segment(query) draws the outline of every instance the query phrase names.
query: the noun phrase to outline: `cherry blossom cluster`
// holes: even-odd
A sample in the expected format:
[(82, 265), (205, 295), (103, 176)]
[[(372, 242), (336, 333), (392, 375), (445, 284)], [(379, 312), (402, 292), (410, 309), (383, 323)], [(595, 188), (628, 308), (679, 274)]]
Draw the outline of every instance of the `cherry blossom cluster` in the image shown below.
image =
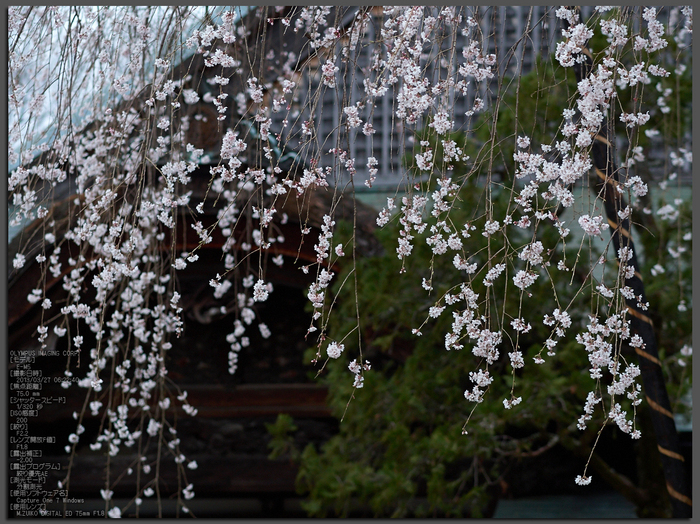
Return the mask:
[[(144, 438), (160, 439), (178, 465), (184, 462), (176, 431), (162, 414), (178, 405), (191, 416), (197, 412), (184, 393), (166, 393), (167, 361), (172, 339), (183, 332), (183, 307), (175, 276), (198, 262), (199, 250), (221, 233), (224, 270), (210, 281), (215, 302), (207, 317), (232, 314), (228, 361), (231, 374), (237, 370), (240, 350), (251, 345), (249, 329), (256, 323), (262, 338), (271, 336), (256, 310), (274, 291), (265, 274), (265, 257), (282, 266), (284, 258), (269, 252), (287, 240), (273, 226), (288, 219), (281, 206), (294, 200), (307, 204), (312, 195), (346, 179), (353, 189), (356, 173), (366, 165), (369, 189), (376, 183), (382, 156), (376, 149), (371, 114), (384, 96), (391, 100), (394, 131), (405, 144), (415, 140), (415, 155), (403, 168), (405, 190), (388, 199), (375, 221), (380, 228), (395, 218), (400, 226), (395, 250), (405, 272), (406, 260), (423, 240), (433, 253), (429, 275), (421, 278), (427, 293), (437, 288), (432, 262), (445, 254), (460, 275), (429, 310), (426, 323), (448, 311), (454, 320), (445, 338), (445, 350), (468, 349), (486, 368), (469, 374), (474, 387), (465, 392), (466, 399), (480, 403), (494, 378), (488, 371), (507, 352), (513, 374), (526, 365), (518, 338), (533, 329), (525, 312), (532, 287), (551, 277), (549, 265), (564, 248), (548, 245), (538, 236), (543, 227), (555, 227), (562, 243), (572, 231), (563, 225), (577, 222), (588, 243), (610, 228), (596, 205), (562, 222), (557, 207), (575, 211), (576, 193), (592, 167), (591, 146), (605, 119), (623, 123), (632, 138), (643, 131), (649, 139), (661, 140), (659, 129), (643, 129), (655, 116), (671, 114), (675, 92), (668, 82), (683, 74), (686, 65), (662, 63), (671, 34), (682, 50), (692, 35), (692, 8), (672, 8), (667, 25), (657, 19), (657, 8), (643, 8), (637, 35), (622, 10), (604, 6), (585, 24), (574, 9), (557, 7), (555, 16), (565, 23), (554, 48), (556, 62), (567, 69), (588, 60), (588, 41), (599, 31), (608, 45), (596, 51), (550, 143), (539, 144), (523, 130), (513, 134), (511, 201), (504, 217), (493, 213), (489, 186), (484, 204), (464, 223), (452, 218), (466, 179), (483, 169), (453, 137), (463, 116), (453, 114), (457, 96), (470, 100), (465, 116), (473, 122), (501, 96), (493, 91), (503, 55), (489, 52), (489, 36), (481, 34), (479, 17), (457, 7), (400, 6), (359, 10), (339, 26), (331, 7), (271, 8), (257, 21), (304, 36), (313, 58), (305, 62), (297, 52), (271, 49), (254, 72), (245, 73), (246, 55), (239, 49), (252, 33), (232, 9), (220, 9), (215, 21), (194, 8), (169, 11), (177, 25), (161, 34), (146, 9), (84, 8), (74, 20), (61, 7), (12, 8), (8, 11), (10, 148), (8, 158), (13, 167), (8, 177), (13, 227), (42, 218), (39, 251), (24, 246), (12, 259), (12, 271), (20, 272), (29, 263), (39, 263), (44, 278), (58, 278), (67, 294), (65, 302), (53, 303), (39, 281), (26, 298), (46, 313), (35, 337), (43, 350), (54, 335), (89, 357), (89, 371), (75, 383), (96, 394), (107, 388), (121, 393), (111, 404), (94, 399), (88, 404), (92, 414), (105, 414), (105, 427), (93, 446), (112, 455)], [(616, 284), (600, 279), (589, 287), (601, 307), (577, 338), (589, 357), (591, 378), (600, 383), (606, 369), (611, 378), (606, 391), (612, 400), (606, 417), (635, 438), (640, 435), (622, 404), (639, 404), (638, 368), (622, 359), (620, 344), (631, 338), (619, 297), (649, 307), (625, 282), (634, 274), (630, 249), (617, 252), (620, 267)], [(332, 244), (339, 193), (322, 215), (315, 247), (316, 278), (306, 292), (314, 311), (309, 333), (318, 331), (319, 353), (326, 336), (328, 289), (344, 247)], [(644, 150), (632, 140), (621, 164), (617, 191), (630, 197), (630, 205), (619, 213), (620, 220), (632, 220), (649, 188), (635, 170), (646, 159)], [(221, 139), (219, 151), (205, 151), (186, 141), (188, 127), (207, 118), (196, 109), (203, 105), (214, 110)], [(542, 320), (552, 331), (542, 348), (550, 356), (573, 323), (568, 307), (559, 306)], [(319, 100), (328, 88), (341, 100), (334, 143), (320, 132)], [(64, 227), (49, 213), (56, 192), (69, 178), (78, 190), (68, 203), (71, 223)], [(173, 74), (183, 52), (202, 56), (207, 82)], [(67, 60), (60, 69), (48, 52), (31, 44), (24, 29), (36, 23)], [(190, 213), (199, 245), (187, 252), (171, 250), (184, 213)], [(489, 307), (501, 283), (521, 297), (519, 310), (496, 315)], [(361, 83), (348, 86), (358, 57), (369, 45), (366, 35), (372, 25), (376, 34)], [(192, 175), (205, 163), (210, 177), (205, 200), (192, 202)], [(676, 172), (662, 182), (661, 190), (692, 162), (690, 147), (671, 152), (669, 163)], [(664, 224), (679, 221), (681, 200), (670, 198), (655, 213)], [(584, 428), (602, 399), (602, 387), (589, 394), (578, 427)], [(679, 263), (692, 237), (679, 235), (669, 246), (669, 255)], [(355, 388), (361, 388), (368, 361), (350, 362)], [(372, 146), (364, 158), (343, 143), (356, 136)], [(487, 245), (488, 259), (479, 258), (468, 249), (472, 234)], [(278, 160), (294, 148), (297, 153), (293, 173), (284, 173)], [(325, 348), (329, 359), (340, 359), (346, 346), (334, 340)], [(68, 442), (73, 452), (84, 430), (81, 413)], [(215, 202), (215, 224), (206, 228), (199, 218)], [(524, 246), (511, 243), (511, 232), (533, 233)], [(512, 391), (503, 407), (510, 410), (524, 401)], [(193, 498), (194, 487), (184, 480), (179, 498)], [(629, 89), (633, 102), (623, 108), (617, 93)], [(65, 70), (86, 82), (72, 91)], [(135, 504), (154, 493), (149, 484), (140, 489)], [(503, 348), (508, 324), (515, 334), (511, 348)], [(481, 300), (472, 285), (478, 280), (487, 290)], [(88, 30), (99, 21), (109, 34)], [(300, 217), (302, 238), (312, 230)], [(457, 165), (467, 166), (468, 175), (455, 175)], [(494, 255), (491, 248), (503, 239), (505, 247)], [(590, 484), (591, 476), (578, 476), (577, 484)], [(127, 421), (140, 417), (145, 421), (136, 428)], [(556, 268), (569, 272), (563, 256)], [(114, 506), (109, 516), (119, 517), (123, 510)], [(45, 123), (49, 106), (55, 126)], [(65, 388), (74, 383), (67, 368)], [(151, 468), (143, 456), (143, 473)], [(102, 498), (112, 499), (108, 485)]]
[(419, 234), (423, 232), (428, 225), (423, 220), (423, 212), (427, 202), (427, 198), (420, 195), (415, 195), (411, 198), (405, 195), (402, 199), (401, 217), (399, 221), (402, 227), (396, 250), (399, 259), (404, 259), (411, 254), (413, 247), (410, 241), (414, 238), (412, 234), (414, 231)]
[[(598, 381), (603, 377), (603, 369), (607, 368), (614, 379), (608, 386), (607, 391), (614, 404), (612, 410), (608, 413), (608, 418), (615, 422), (622, 431), (630, 434), (634, 438), (641, 437), (641, 432), (635, 428), (634, 421), (627, 418), (627, 414), (615, 400), (615, 395), (626, 395), (635, 409), (640, 403), (641, 385), (634, 380), (640, 375), (639, 367), (634, 364), (627, 365), (624, 371), (620, 373), (621, 359), (619, 341), (629, 340), (630, 347), (640, 347), (643, 343), (638, 335), (630, 336), (629, 320), (625, 320), (621, 315), (612, 314), (603, 323), (596, 317), (590, 315), (587, 331), (576, 336), (577, 343), (583, 344), (588, 354), (591, 367), (589, 371), (592, 378)], [(579, 420), (578, 425), (579, 429), (584, 429), (592, 414), (593, 406), (602, 400), (590, 391), (584, 409), (584, 414)]]

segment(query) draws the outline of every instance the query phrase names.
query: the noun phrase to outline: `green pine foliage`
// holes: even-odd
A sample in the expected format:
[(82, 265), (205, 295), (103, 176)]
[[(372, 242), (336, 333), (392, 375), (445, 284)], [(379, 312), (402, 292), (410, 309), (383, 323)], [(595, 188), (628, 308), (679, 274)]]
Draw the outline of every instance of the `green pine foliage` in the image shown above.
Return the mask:
[[(452, 321), (451, 306), (422, 328), (422, 336), (412, 335), (412, 329), (422, 324), (435, 300), (449, 290), (446, 283), (460, 278), (448, 257), (434, 257), (428, 245), (418, 243), (406, 263), (413, 266), (401, 275), (401, 262), (395, 254), (396, 220), (377, 233), (385, 248), (384, 257), (357, 261), (358, 297), (351, 286), (333, 289), (339, 295), (328, 339), (342, 340), (346, 348), (342, 358), (330, 359), (320, 380), (329, 387), (329, 402), (335, 416), (342, 419), (339, 433), (319, 450), (309, 445), (302, 453), (298, 488), (310, 496), (306, 508), (313, 516), (347, 515), (354, 500), (370, 508), (373, 515), (388, 517), (425, 516), (481, 516), (487, 509), (508, 461), (548, 441), (559, 431), (570, 431), (571, 421), (576, 419), (592, 382), (587, 372), (585, 351), (570, 338), (560, 343), (559, 357), (539, 366), (531, 362), (550, 332), (540, 323), (544, 313), (551, 313), (550, 305), (536, 299), (528, 299), (527, 320), (532, 320), (533, 330), (519, 338), (527, 366), (513, 375), (506, 356), (489, 369), (495, 379), (462, 435), (462, 428), (475, 405), (465, 400), (463, 391), (471, 386), (468, 374), (485, 365), (471, 354), (468, 341), (462, 351), (445, 351), (444, 336)], [(472, 275), (483, 306), (502, 312), (506, 298), (506, 311), (517, 310), (519, 291), (510, 282), (512, 274), (507, 270), (490, 289), (481, 284), (484, 274)], [(359, 355), (359, 339), (363, 357), (371, 362), (373, 368), (365, 374), (364, 388), (353, 390), (348, 362)], [(459, 194), (463, 209), (475, 209), (485, 188), (468, 180)], [(477, 232), (465, 242), (473, 261), (486, 262), (487, 240)], [(514, 249), (526, 243), (525, 233), (513, 227), (509, 247), (492, 240), (491, 252), (507, 249), (517, 259)], [(552, 282), (544, 275), (528, 289), (535, 297), (551, 295)], [(494, 193), (494, 216), (503, 216), (508, 199), (504, 191)], [(516, 396), (523, 396), (524, 402), (510, 410), (503, 409), (503, 399), (509, 398), (513, 379)], [(429, 296), (420, 284), (432, 275), (413, 271), (432, 266), (433, 290)], [(453, 215), (454, 222), (474, 220), (479, 232), (486, 218)], [(556, 235), (542, 234), (544, 248), (558, 249)], [(355, 299), (363, 313), (358, 337)], [(577, 287), (560, 284), (563, 299)], [(511, 351), (514, 335), (512, 340), (503, 341), (501, 353)], [(533, 421), (548, 421), (546, 431)], [(305, 356), (310, 360), (315, 354), (314, 348)], [(509, 327), (511, 318), (500, 319)], [(335, 282), (346, 281), (344, 273)]]

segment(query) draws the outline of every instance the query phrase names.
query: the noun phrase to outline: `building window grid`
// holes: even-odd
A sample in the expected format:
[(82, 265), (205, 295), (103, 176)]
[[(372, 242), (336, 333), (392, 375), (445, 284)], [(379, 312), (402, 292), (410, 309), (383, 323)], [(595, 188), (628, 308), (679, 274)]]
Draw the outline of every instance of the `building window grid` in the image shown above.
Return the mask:
[[(401, 183), (405, 175), (400, 163), (404, 154), (403, 131), (407, 126), (393, 118), (395, 96), (401, 88), (401, 80), (390, 87), (390, 91), (375, 104), (370, 100), (359, 114), (363, 122), (371, 122), (376, 133), (365, 137), (360, 128), (352, 129), (348, 140), (344, 114), (340, 115), (342, 99), (349, 94), (349, 100), (355, 102), (363, 97), (364, 68), (369, 66), (372, 55), (376, 48), (374, 26), (369, 24), (355, 56), (358, 64), (351, 73), (351, 64), (337, 63), (340, 68), (337, 86), (334, 90), (321, 85), (321, 96), (316, 123), (319, 137), (319, 147), (309, 149), (323, 167), (334, 166), (335, 157), (327, 152), (332, 146), (347, 149), (351, 158), (355, 158), (355, 187), (361, 190), (369, 176), (366, 164), (368, 156), (374, 156), (379, 161), (379, 172), (373, 188), (394, 188)], [(483, 7), (465, 8), (463, 16), (474, 16), (479, 22), (478, 30), (484, 39), (481, 46), (484, 53), (496, 53), (499, 74), (516, 75), (521, 69), (523, 75), (531, 71), (539, 54), (545, 56), (554, 51), (554, 42), (562, 27), (552, 7), (542, 6), (523, 7), (517, 6)], [(454, 48), (457, 54), (475, 34), (473, 29), (464, 36), (461, 31), (452, 32), (452, 39), (445, 38), (420, 62), (432, 84), (445, 72), (436, 58), (438, 53)], [(468, 130), (469, 120), (464, 113), (473, 107), (476, 91), (470, 88), (466, 96), (455, 93), (452, 88), (447, 95), (454, 122), (454, 129)], [(306, 93), (314, 94), (321, 83), (317, 73), (305, 76), (303, 84)], [(493, 84), (481, 82), (478, 88), (479, 97), (490, 106)], [(336, 167), (334, 173), (339, 178), (328, 181), (343, 186), (348, 182), (347, 171)], [(593, 6), (583, 6), (581, 12), (582, 19), (587, 20), (593, 13)], [(426, 123), (422, 117), (410, 128), (419, 130)], [(530, 22), (527, 36), (518, 42), (529, 18)], [(454, 75), (459, 64), (452, 61), (450, 74)], [(506, 57), (512, 53), (506, 72)], [(306, 118), (311, 117), (306, 107)], [(328, 107), (334, 108), (329, 116)]]
[[(381, 98), (380, 104), (367, 103), (360, 114), (364, 123), (370, 120), (376, 133), (367, 137), (358, 129), (350, 129), (349, 141), (346, 133), (345, 116), (341, 114), (341, 100), (350, 94), (349, 100), (356, 101), (361, 98), (364, 78), (362, 68), (368, 67), (376, 46), (374, 27), (369, 24), (356, 55), (357, 65), (351, 73), (349, 64), (338, 63), (340, 77), (336, 89), (330, 89), (321, 84), (317, 67), (305, 76), (302, 83), (302, 92), (314, 98), (320, 88), (320, 99), (313, 118), (317, 127), (318, 141), (301, 146), (300, 155), (307, 161), (312, 157), (317, 158), (321, 167), (334, 166), (334, 157), (327, 151), (333, 147), (348, 148), (350, 157), (356, 159), (356, 184), (370, 177), (365, 163), (370, 155), (378, 159), (380, 172), (373, 186), (395, 187), (404, 177), (401, 165), (404, 149), (401, 131), (405, 124), (393, 120), (394, 106), (393, 101), (401, 86), (400, 82), (390, 87), (391, 92)], [(499, 71), (502, 75), (505, 64), (504, 57), (521, 33), (530, 11), (521, 7), (480, 7), (466, 9), (463, 16), (473, 16), (479, 21), (483, 53), (497, 53)], [(532, 8), (532, 38), (525, 39), (516, 46), (508, 68), (511, 74), (517, 74), (523, 44), (526, 48), (523, 58), (522, 72), (527, 73), (534, 63), (537, 54), (548, 50), (556, 30), (556, 19), (551, 8), (536, 6)], [(435, 82), (444, 71), (436, 59), (439, 53), (448, 51), (453, 45), (457, 54), (474, 34), (472, 29), (466, 36), (459, 31), (452, 33), (452, 38), (441, 39), (439, 47), (433, 46), (421, 65), (426, 68), (426, 75)], [(456, 94), (453, 89), (447, 94), (456, 129), (468, 129), (469, 120), (464, 113), (473, 107), (476, 93), (473, 89), (468, 90), (467, 95)], [(490, 86), (483, 81), (478, 87), (479, 96), (489, 106)], [(300, 136), (290, 119), (284, 137)], [(543, 32), (538, 21), (543, 15), (546, 19), (547, 40), (542, 39)], [(335, 183), (345, 184), (348, 180), (344, 168)], [(279, 126), (286, 115), (278, 112), (272, 121)], [(301, 121), (312, 118), (310, 106), (306, 106)], [(419, 129), (426, 123), (422, 117), (413, 127)], [(456, 73), (457, 63), (451, 62), (452, 74)], [(382, 152), (376, 152), (379, 145)]]

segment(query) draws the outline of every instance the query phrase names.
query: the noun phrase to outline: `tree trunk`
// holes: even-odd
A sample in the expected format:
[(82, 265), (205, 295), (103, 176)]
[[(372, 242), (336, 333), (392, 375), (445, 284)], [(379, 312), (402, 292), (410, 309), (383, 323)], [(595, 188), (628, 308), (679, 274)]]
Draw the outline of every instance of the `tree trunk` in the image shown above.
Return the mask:
[[(619, 262), (619, 248), (627, 246), (634, 254), (627, 264), (634, 268), (634, 276), (624, 282), (633, 289), (637, 298), (626, 301), (631, 319), (631, 330), (642, 338), (644, 346), (634, 349), (638, 356), (646, 400), (650, 409), (652, 422), (666, 482), (666, 487), (671, 500), (674, 518), (688, 518), (692, 516), (692, 506), (690, 483), (686, 477), (683, 457), (681, 453), (673, 415), (660, 362), (652, 321), (636, 304), (647, 302), (632, 238), (629, 217), (621, 221), (618, 212), (626, 208), (625, 200), (617, 188), (619, 183), (618, 170), (614, 160), (611, 125), (605, 118), (594, 140), (592, 148), (593, 164), (596, 176), (595, 192), (603, 201), (608, 222), (610, 226), (613, 247)], [(588, 49), (583, 49), (587, 60), (574, 66), (578, 83), (592, 70), (592, 55)]]

